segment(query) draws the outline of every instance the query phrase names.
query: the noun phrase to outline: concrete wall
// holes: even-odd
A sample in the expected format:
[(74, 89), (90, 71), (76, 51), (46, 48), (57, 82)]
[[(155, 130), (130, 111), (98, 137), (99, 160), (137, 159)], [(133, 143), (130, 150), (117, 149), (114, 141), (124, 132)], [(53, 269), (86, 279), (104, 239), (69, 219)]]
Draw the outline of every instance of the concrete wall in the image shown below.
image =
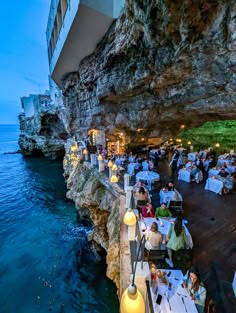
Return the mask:
[(35, 98), (38, 96), (35, 95), (31, 95), (28, 97), (23, 97), (21, 98), (22, 106), (23, 110), (24, 108), (25, 118), (34, 116), (35, 111), (34, 108), (34, 103), (33, 103)]

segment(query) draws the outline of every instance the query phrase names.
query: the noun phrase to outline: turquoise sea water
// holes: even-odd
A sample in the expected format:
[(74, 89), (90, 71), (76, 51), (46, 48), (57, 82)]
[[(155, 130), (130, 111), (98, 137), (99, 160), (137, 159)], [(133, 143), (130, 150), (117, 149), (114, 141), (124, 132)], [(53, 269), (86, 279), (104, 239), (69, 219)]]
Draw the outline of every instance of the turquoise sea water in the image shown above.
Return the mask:
[(65, 197), (66, 190), (62, 173), (61, 162), (53, 162), (43, 158), (25, 158), (20, 154), (2, 154), (6, 152), (12, 152), (18, 149), (17, 141), (19, 133), (18, 126), (0, 125), (0, 313), (44, 313), (48, 312), (63, 313), (91, 312), (96, 313), (117, 313), (119, 305), (114, 284), (105, 275), (106, 267), (105, 260), (99, 263), (95, 262), (92, 257), (85, 253), (87, 245), (86, 234), (90, 229), (79, 222), (74, 204), (68, 201)]

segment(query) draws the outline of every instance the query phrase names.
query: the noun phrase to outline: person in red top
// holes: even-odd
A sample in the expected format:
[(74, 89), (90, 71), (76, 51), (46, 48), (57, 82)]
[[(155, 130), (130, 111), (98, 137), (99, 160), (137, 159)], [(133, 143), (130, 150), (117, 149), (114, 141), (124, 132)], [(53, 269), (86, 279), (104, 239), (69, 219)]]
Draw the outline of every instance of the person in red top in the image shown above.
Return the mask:
[(154, 218), (155, 216), (152, 205), (149, 201), (142, 209), (142, 216), (143, 218), (150, 217)]

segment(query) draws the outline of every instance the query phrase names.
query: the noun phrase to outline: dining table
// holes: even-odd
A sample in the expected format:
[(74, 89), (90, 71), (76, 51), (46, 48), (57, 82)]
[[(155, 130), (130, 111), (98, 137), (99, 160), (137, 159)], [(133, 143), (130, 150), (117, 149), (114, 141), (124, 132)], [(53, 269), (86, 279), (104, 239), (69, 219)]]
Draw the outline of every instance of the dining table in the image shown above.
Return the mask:
[(148, 182), (147, 183), (147, 187), (149, 191), (150, 190), (152, 189), (152, 183), (155, 181), (159, 181), (160, 179), (160, 175), (157, 173), (153, 171), (141, 171), (136, 174), (136, 182), (141, 181), (139, 180), (144, 181)]
[(222, 167), (224, 164), (229, 165), (230, 165), (231, 161), (228, 159), (218, 158), (218, 160), (216, 166), (218, 167)]
[(219, 174), (220, 170), (220, 169), (215, 168), (211, 168), (208, 172), (208, 177), (217, 176)]
[[(155, 280), (152, 280), (151, 287), (151, 295), (154, 313), (198, 313), (196, 306), (189, 293), (187, 289), (182, 287), (182, 283), (185, 279), (181, 270), (157, 269), (156, 270)], [(161, 278), (166, 277), (165, 281)]]
[(181, 195), (176, 189), (173, 191), (169, 191), (166, 189), (162, 188), (159, 193), (160, 199), (160, 204), (163, 203), (167, 203), (167, 207), (169, 207), (170, 200), (171, 201), (179, 201), (183, 202), (183, 199)]
[(220, 194), (221, 196), (222, 192), (223, 189), (224, 185), (224, 184), (223, 180), (218, 178), (214, 176), (210, 177), (209, 177), (206, 182), (205, 186), (205, 190), (207, 190), (217, 193), (215, 194)]
[[(141, 237), (149, 231), (153, 222), (156, 222), (158, 225), (158, 229), (161, 234), (165, 236), (168, 235), (171, 225), (172, 224), (174, 224), (175, 218), (160, 218), (156, 219), (156, 218), (147, 217), (140, 220), (139, 221), (139, 229)], [(183, 226), (185, 230), (186, 234), (186, 242), (188, 247), (192, 249), (193, 247), (193, 242), (192, 237), (187, 227), (186, 226), (187, 221), (185, 220), (183, 220)]]
[(188, 153), (188, 160), (193, 161), (195, 161), (197, 157), (197, 152), (191, 152), (193, 153)]
[(180, 169), (178, 173), (178, 180), (182, 180), (189, 183), (191, 182), (191, 176), (190, 178), (191, 172), (191, 170), (190, 169), (182, 168), (184, 169)]

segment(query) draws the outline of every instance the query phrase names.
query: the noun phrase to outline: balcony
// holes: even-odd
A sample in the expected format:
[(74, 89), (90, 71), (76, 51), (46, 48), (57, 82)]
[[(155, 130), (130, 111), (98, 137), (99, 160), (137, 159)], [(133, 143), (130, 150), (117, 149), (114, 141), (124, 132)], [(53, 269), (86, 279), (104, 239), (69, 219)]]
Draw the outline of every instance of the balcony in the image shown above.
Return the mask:
[(50, 72), (52, 78), (59, 87), (61, 87), (61, 78), (68, 73), (78, 70), (79, 62), (85, 57), (91, 54), (107, 31), (113, 20), (119, 16), (121, 10), (124, 5), (125, 0), (52, 0), (49, 15), (47, 29), (46, 33), (47, 39), (48, 52)]

